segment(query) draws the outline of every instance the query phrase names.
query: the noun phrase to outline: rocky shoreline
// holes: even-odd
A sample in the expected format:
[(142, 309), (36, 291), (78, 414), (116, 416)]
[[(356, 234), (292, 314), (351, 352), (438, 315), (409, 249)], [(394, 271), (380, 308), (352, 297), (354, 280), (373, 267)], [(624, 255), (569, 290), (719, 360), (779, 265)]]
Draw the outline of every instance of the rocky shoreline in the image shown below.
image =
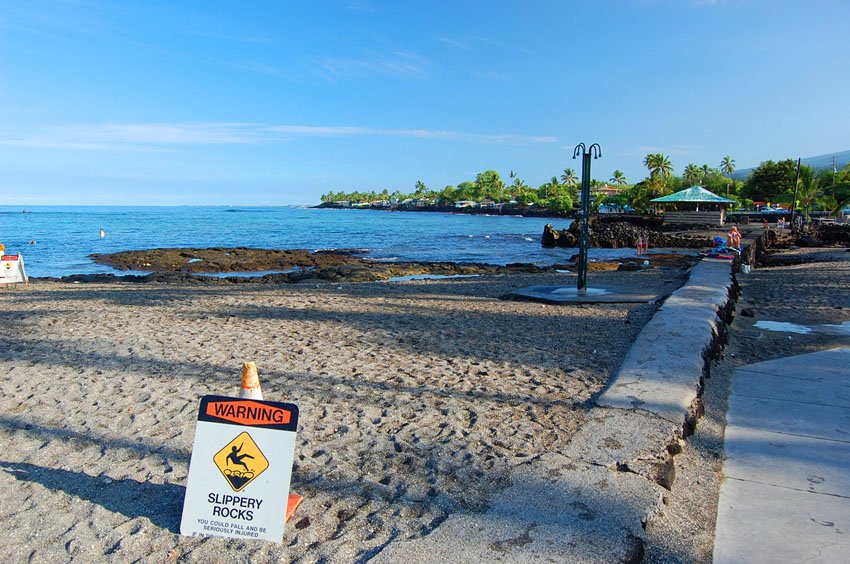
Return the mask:
[[(652, 247), (675, 248), (710, 248), (712, 235), (722, 231), (721, 227), (700, 226), (663, 225), (660, 219), (637, 217), (631, 220), (620, 219), (612, 220), (595, 218), (589, 224), (589, 246), (599, 248), (636, 248), (639, 239), (649, 242)], [(570, 248), (579, 246), (580, 230), (580, 222), (573, 222), (567, 229), (558, 230), (551, 223), (545, 226), (541, 241), (543, 247), (557, 247)]]
[(463, 207), (459, 208), (452, 205), (427, 205), (423, 206), (399, 204), (384, 206), (348, 207), (333, 203), (323, 203), (313, 207), (319, 209), (331, 209), (355, 211), (367, 210), (372, 211), (407, 212), (431, 212), (470, 215), (539, 217), (546, 218), (573, 218), (574, 214), (570, 212), (557, 212), (538, 207), (516, 205), (499, 207)]
[[(636, 248), (639, 239), (649, 242), (649, 246), (655, 248), (678, 248), (687, 249), (710, 248), (713, 236), (722, 235), (725, 239), (727, 227), (736, 224), (728, 221), (727, 226), (664, 224), (662, 218), (653, 216), (613, 217), (604, 217), (596, 216), (589, 223), (589, 246), (597, 248)], [(806, 226), (801, 229), (788, 232), (796, 245), (807, 247), (833, 246), (850, 246), (850, 225), (825, 223), (821, 222)], [(553, 224), (546, 224), (541, 239), (541, 244), (545, 247), (573, 248), (579, 246), (580, 226), (579, 222), (573, 222), (568, 228), (558, 230)], [(754, 223), (740, 226), (741, 230), (748, 233), (754, 230), (764, 228), (767, 224)], [(778, 234), (785, 230), (771, 230), (772, 237), (776, 238)]]
[[(428, 275), (441, 277), (556, 273), (575, 269), (576, 256), (572, 256), (563, 263), (541, 266), (524, 263), (501, 265), (449, 262), (386, 262), (371, 260), (361, 256), (365, 251), (358, 249), (345, 249), (322, 251), (233, 248), (162, 248), (91, 255), (96, 263), (110, 266), (118, 270), (150, 272), (144, 275), (89, 274), (63, 277), (62, 282), (98, 283), (120, 281), (135, 283), (178, 283), (211, 284), (252, 283), (270, 284), (324, 282), (365, 282), (384, 281), (400, 277)], [(617, 260), (590, 262), (589, 271), (631, 271), (645, 269), (644, 260), (650, 259), (650, 267), (689, 267), (698, 259), (695, 254), (655, 253), (651, 255)]]
[[(90, 255), (96, 263), (110, 266), (117, 270), (149, 273), (118, 276), (111, 274), (74, 275), (61, 278), (65, 282), (107, 282), (111, 281), (210, 284), (255, 283), (273, 284), (313, 282), (372, 282), (412, 276), (435, 276), (439, 277), (552, 273), (574, 270), (577, 256), (573, 255), (562, 263), (545, 266), (522, 263), (499, 265), (476, 263), (411, 261), (391, 262), (366, 258), (366, 249), (336, 249), (320, 251), (217, 247), (213, 248), (160, 248)], [(589, 271), (635, 270), (658, 266), (688, 268), (698, 259), (696, 249), (709, 249), (713, 235), (725, 235), (724, 228), (704, 226), (692, 227), (663, 225), (655, 218), (634, 218), (630, 220), (609, 220), (593, 220), (590, 229), (590, 246), (597, 248), (636, 248), (638, 239), (648, 240), (651, 249), (680, 249), (686, 252), (651, 254), (589, 264)], [(768, 231), (768, 238), (787, 237), (800, 246), (849, 245), (850, 226), (824, 224), (799, 232)], [(541, 238), (543, 247), (574, 248), (578, 246), (579, 224), (575, 222), (566, 229), (559, 230), (547, 223)], [(745, 233), (762, 227), (757, 225), (744, 229)]]

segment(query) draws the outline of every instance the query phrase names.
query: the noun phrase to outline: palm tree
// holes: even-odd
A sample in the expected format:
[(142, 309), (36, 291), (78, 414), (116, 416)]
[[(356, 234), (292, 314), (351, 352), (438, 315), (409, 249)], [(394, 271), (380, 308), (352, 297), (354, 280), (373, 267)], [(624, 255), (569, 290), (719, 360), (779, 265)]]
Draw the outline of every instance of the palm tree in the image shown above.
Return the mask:
[(415, 193), (414, 195), (418, 198), (425, 198), (428, 194), (428, 190), (426, 185), (419, 179), (415, 184)]
[(565, 184), (570, 187), (576, 186), (578, 182), (578, 178), (572, 168), (566, 168), (561, 176), (561, 181)]
[(627, 184), (626, 178), (623, 172), (618, 169), (614, 171), (614, 172), (610, 180), (611, 183), (620, 186)]
[(731, 159), (729, 154), (722, 159), (720, 164), (719, 169), (724, 175), (731, 176), (735, 169), (735, 160)]
[(802, 166), (800, 170), (799, 185), (798, 194), (800, 205), (804, 208), (806, 221), (808, 222), (810, 209), (815, 202), (823, 196), (823, 191), (820, 185), (819, 179), (814, 176), (814, 172), (812, 168), (808, 166)]
[[(719, 168), (722, 173), (731, 179), (731, 175), (735, 169), (735, 160), (731, 159), (729, 155), (726, 155), (721, 161)], [(726, 195), (729, 196), (729, 190), (731, 182), (728, 182), (727, 185)]]
[(550, 185), (552, 189), (552, 193), (555, 195), (558, 195), (559, 189), (561, 185), (557, 176), (553, 176), (550, 181)]
[(709, 177), (714, 170), (705, 163), (700, 169), (700, 171), (704, 184), (708, 184)]
[(699, 168), (693, 163), (689, 163), (683, 170), (683, 178), (688, 186), (694, 186), (699, 182), (700, 172)]
[(512, 186), (513, 188), (511, 192), (512, 198), (515, 199), (528, 187), (523, 180), (518, 177), (519, 176), (514, 175), (514, 180)]
[(653, 154), (648, 154), (644, 160), (644, 164), (648, 169), (650, 173), (650, 177), (654, 178), (661, 177), (666, 179), (672, 172), (673, 168), (669, 158), (661, 153), (657, 153)]

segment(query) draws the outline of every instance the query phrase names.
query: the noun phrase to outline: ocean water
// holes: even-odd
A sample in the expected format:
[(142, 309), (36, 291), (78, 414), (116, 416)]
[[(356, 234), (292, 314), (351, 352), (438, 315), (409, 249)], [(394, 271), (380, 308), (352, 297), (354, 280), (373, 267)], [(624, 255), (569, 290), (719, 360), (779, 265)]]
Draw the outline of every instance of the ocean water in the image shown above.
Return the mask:
[[(420, 212), (394, 212), (367, 210), (341, 210), (298, 207), (90, 207), (38, 206), (30, 207), (0, 206), (0, 243), (5, 244), (7, 253), (23, 253), (28, 276), (39, 277), (110, 272), (120, 274), (107, 266), (95, 264), (89, 257), (92, 253), (108, 253), (126, 250), (167, 247), (243, 247), (286, 249), (310, 249), (355, 248), (368, 250), (366, 256), (374, 259), (398, 261), (407, 260), (476, 262), (502, 265), (517, 262), (550, 265), (568, 260), (578, 249), (544, 249), (539, 242), (545, 224), (552, 222), (559, 229), (568, 227), (570, 220), (500, 216), (484, 216)], [(614, 258), (635, 253), (628, 249), (590, 249), (590, 259)], [(99, 229), (105, 230), (106, 237), (100, 238)]]

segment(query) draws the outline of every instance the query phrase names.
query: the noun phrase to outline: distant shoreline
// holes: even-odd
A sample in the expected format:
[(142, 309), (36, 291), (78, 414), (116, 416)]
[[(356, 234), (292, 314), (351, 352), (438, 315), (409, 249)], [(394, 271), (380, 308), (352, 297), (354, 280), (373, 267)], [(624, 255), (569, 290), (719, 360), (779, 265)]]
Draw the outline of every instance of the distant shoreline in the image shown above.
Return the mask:
[(466, 207), (462, 208), (451, 206), (411, 206), (405, 205), (352, 207), (354, 206), (342, 206), (335, 203), (323, 203), (313, 207), (317, 209), (324, 209), (384, 211), (433, 212), (463, 215), (502, 216), (512, 216), (563, 219), (575, 219), (575, 215), (571, 213), (563, 213), (542, 209), (532, 208), (525, 206), (493, 208)]

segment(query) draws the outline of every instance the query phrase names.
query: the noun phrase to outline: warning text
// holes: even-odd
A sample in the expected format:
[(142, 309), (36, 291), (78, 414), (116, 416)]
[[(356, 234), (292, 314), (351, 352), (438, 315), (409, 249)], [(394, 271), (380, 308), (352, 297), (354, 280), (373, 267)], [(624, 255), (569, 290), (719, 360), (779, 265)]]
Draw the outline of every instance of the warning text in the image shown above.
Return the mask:
[(242, 401), (240, 402), (210, 402), (207, 406), (207, 414), (213, 416), (245, 425), (288, 424), (291, 416), (290, 411), (250, 401)]

